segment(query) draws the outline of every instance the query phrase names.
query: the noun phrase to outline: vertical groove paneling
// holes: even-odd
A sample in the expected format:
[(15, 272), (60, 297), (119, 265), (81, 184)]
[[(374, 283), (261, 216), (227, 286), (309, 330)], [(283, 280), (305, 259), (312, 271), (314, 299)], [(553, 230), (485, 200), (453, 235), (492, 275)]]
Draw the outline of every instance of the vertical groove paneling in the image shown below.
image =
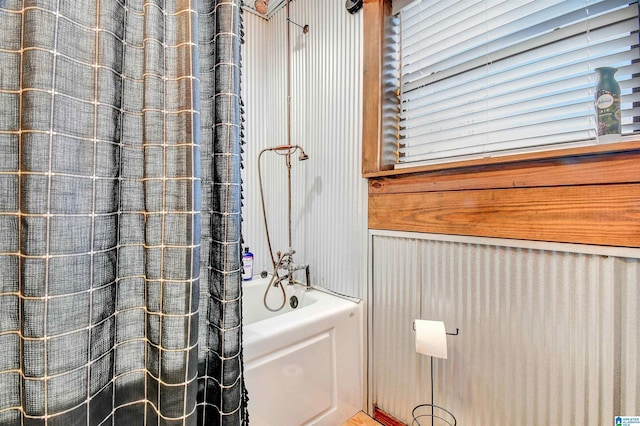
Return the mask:
[[(291, 20), (301, 25), (309, 24), (310, 30), (306, 35), (298, 26), (291, 24), (291, 109), (292, 143), (301, 145), (310, 157), (307, 161), (299, 163), (295, 154), (292, 164), (292, 228), (296, 262), (310, 264), (312, 281), (331, 290), (363, 298), (366, 278), (367, 232), (366, 181), (360, 177), (361, 129), (361, 93), (362, 57), (361, 14), (351, 15), (345, 11), (343, 0), (297, 0), (290, 3)], [(257, 156), (262, 148), (286, 143), (286, 8), (281, 8), (268, 21), (252, 14), (245, 14), (246, 42), (243, 48), (244, 68), (243, 93), (246, 106), (246, 123), (247, 135), (245, 180), (244, 239), (255, 255), (256, 272), (270, 265), (258, 193)], [(271, 237), (274, 250), (287, 251), (286, 224), (286, 169), (281, 158), (267, 152), (262, 161)]]
[[(414, 353), (413, 341), (400, 339), (410, 328), (409, 316), (444, 321), (448, 330), (460, 329), (460, 336), (448, 337), (449, 359), (434, 362), (435, 403), (451, 410), (461, 424), (478, 426), (512, 424), (524, 425), (559, 424), (602, 425), (611, 422), (615, 414), (638, 412), (638, 327), (640, 323), (637, 306), (640, 271), (637, 260), (595, 255), (460, 243), (373, 236), (373, 253), (373, 402), (392, 415), (410, 424), (411, 407), (430, 401), (429, 358)], [(419, 389), (417, 402), (409, 387)], [(417, 298), (421, 301), (417, 312), (415, 304)]]
[[(243, 186), (244, 184), (243, 233), (244, 242), (254, 254), (254, 274), (270, 267), (270, 259), (267, 246), (259, 197), (259, 184), (257, 170), (258, 153), (264, 148), (286, 143), (286, 76), (282, 67), (286, 58), (284, 14), (269, 21), (247, 12), (244, 16), (245, 30), (245, 43), (243, 47), (243, 73), (242, 90), (245, 107), (245, 120), (246, 142), (244, 155)], [(286, 170), (282, 157), (267, 152), (263, 157), (262, 165), (266, 204), (269, 212), (269, 224), (274, 250), (287, 250), (286, 219)], [(300, 170), (296, 166), (292, 173), (295, 178)]]
[[(420, 285), (422, 272), (419, 265), (417, 242), (413, 241), (400, 245), (391, 240), (390, 244), (381, 243), (374, 246), (374, 274), (381, 285), (375, 286), (373, 296), (373, 338), (372, 353), (374, 361), (374, 379), (372, 383), (376, 397), (375, 404), (384, 411), (392, 414), (397, 418), (406, 419), (410, 415), (412, 407), (419, 402), (421, 384), (416, 374), (420, 360), (414, 355), (412, 321), (419, 316), (420, 308)], [(387, 259), (394, 259), (394, 267), (389, 269)]]
[(621, 299), (621, 339), (620, 361), (622, 372), (620, 396), (620, 415), (636, 416), (640, 409), (640, 360), (640, 341), (639, 335), (640, 313), (638, 306), (640, 299), (640, 263), (629, 260), (618, 262), (622, 284)]

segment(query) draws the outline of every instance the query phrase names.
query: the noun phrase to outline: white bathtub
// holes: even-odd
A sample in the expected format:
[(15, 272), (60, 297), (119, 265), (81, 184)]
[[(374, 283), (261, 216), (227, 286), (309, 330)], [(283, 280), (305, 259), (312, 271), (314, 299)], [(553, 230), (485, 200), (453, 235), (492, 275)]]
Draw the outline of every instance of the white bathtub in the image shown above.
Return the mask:
[[(263, 294), (269, 279), (255, 278), (243, 284), (243, 342), (246, 386), (249, 394), (249, 425), (258, 426), (339, 425), (364, 408), (363, 391), (363, 352), (362, 303), (358, 303), (316, 290), (307, 292), (300, 286), (286, 286), (287, 300), (294, 294), (300, 300), (297, 309), (292, 309), (288, 303), (282, 311), (274, 314), (263, 307)], [(272, 288), (269, 296), (270, 306), (276, 307), (283, 301), (280, 288)]]

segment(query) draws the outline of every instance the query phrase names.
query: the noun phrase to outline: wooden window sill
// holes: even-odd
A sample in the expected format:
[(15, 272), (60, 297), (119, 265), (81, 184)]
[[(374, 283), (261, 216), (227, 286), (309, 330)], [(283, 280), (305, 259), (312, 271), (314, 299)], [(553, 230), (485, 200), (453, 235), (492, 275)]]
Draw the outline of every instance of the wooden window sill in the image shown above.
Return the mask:
[(531, 153), (488, 157), (479, 159), (444, 162), (436, 164), (411, 167), (406, 167), (388, 170), (365, 172), (362, 173), (363, 178), (370, 178), (447, 170), (457, 170), (462, 169), (514, 164), (536, 161), (573, 158), (574, 159), (595, 155), (631, 152), (640, 150), (640, 140), (629, 140), (629, 141), (607, 144), (543, 151)]

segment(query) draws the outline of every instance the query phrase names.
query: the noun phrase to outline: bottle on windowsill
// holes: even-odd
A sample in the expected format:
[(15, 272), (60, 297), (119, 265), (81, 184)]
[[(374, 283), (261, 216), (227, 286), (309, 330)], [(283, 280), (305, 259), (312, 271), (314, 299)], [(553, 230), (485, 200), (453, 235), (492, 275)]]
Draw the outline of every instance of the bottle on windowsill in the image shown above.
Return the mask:
[(611, 67), (601, 67), (594, 70), (598, 73), (598, 82), (596, 87), (595, 100), (595, 104), (597, 124), (598, 143), (609, 143), (621, 141), (621, 121), (620, 98), (620, 87), (614, 76), (618, 69)]

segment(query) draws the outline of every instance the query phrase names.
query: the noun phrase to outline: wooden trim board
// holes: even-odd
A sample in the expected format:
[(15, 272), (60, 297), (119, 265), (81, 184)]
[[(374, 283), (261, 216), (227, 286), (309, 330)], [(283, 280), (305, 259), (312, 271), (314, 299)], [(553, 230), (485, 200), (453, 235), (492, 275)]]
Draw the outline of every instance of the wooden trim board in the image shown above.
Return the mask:
[(630, 247), (640, 247), (640, 184), (627, 185), (591, 186), (481, 190), (374, 195), (369, 197), (369, 228), (390, 230), (531, 240)]
[(374, 419), (380, 423), (385, 426), (407, 426), (406, 424), (396, 419), (384, 411), (379, 409), (377, 406), (374, 406)]
[(369, 178), (369, 228), (389, 230), (572, 243), (628, 247), (640, 247), (640, 150), (634, 151), (573, 156), (541, 160), (530, 160), (507, 165), (492, 165), (391, 176)]

